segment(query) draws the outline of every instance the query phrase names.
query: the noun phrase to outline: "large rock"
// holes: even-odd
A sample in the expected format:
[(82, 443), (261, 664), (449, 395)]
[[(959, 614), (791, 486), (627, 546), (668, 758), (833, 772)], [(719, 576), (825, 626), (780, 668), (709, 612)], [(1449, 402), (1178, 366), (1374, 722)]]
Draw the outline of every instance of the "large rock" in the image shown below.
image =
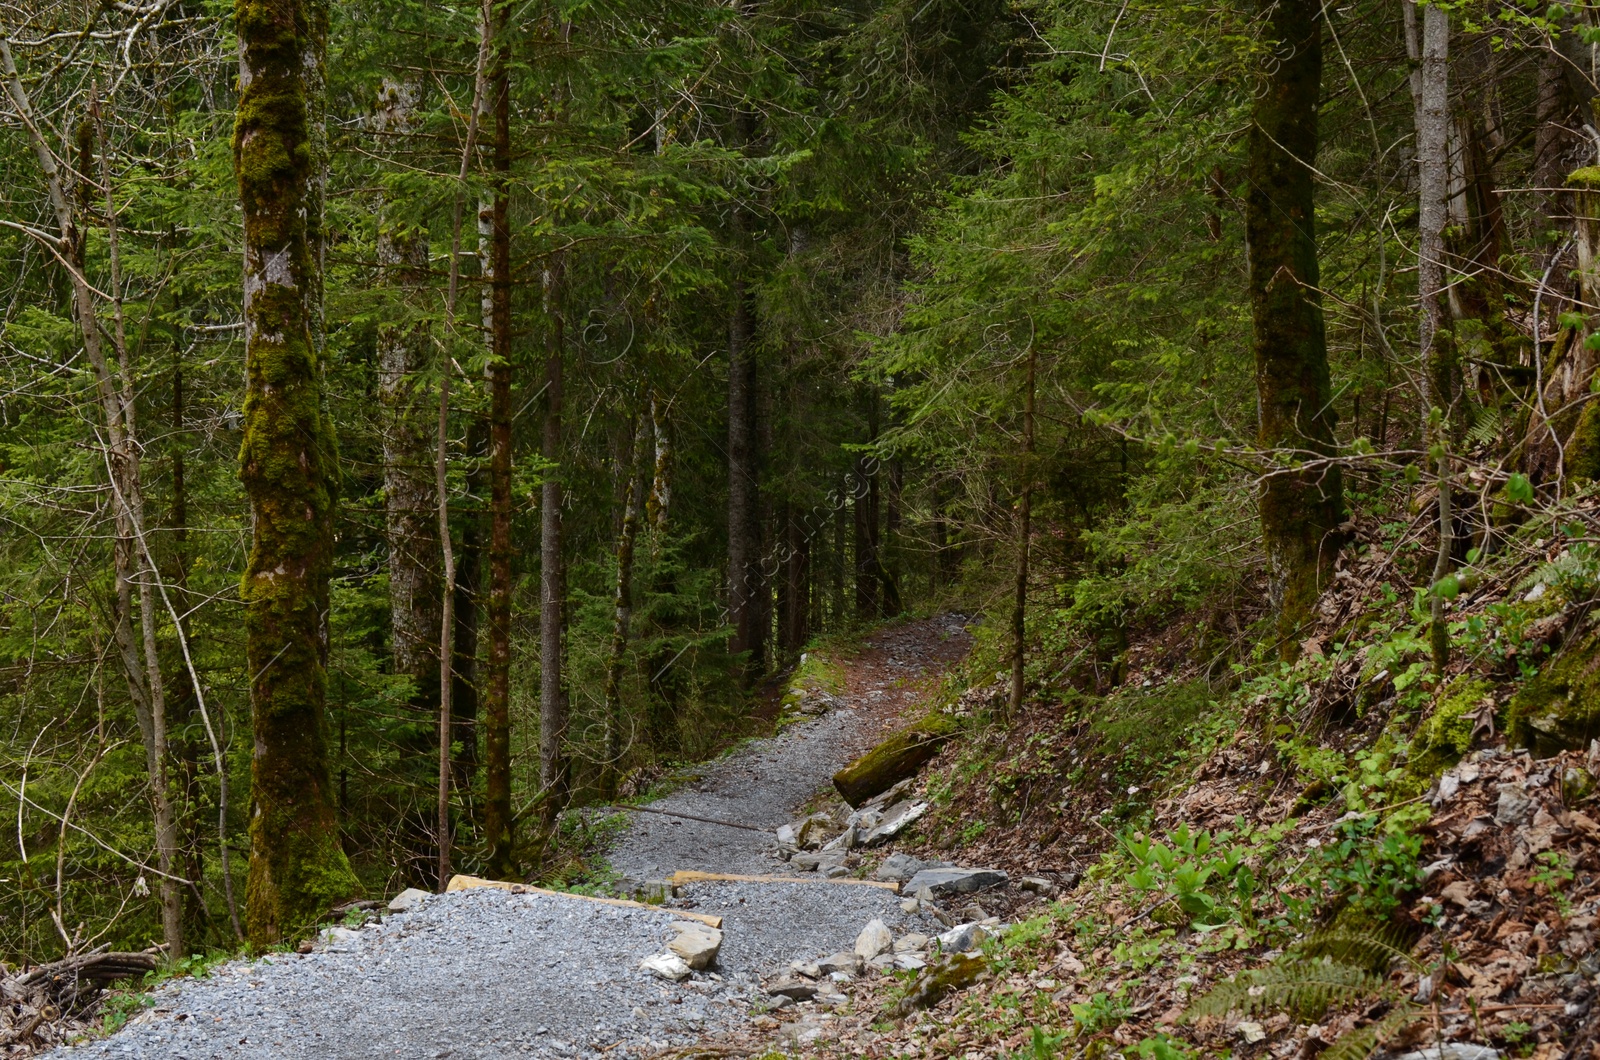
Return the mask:
[(878, 845), (898, 835), (928, 812), (930, 804), (926, 802), (915, 802), (907, 801), (896, 804), (885, 811), (880, 821), (863, 835), (860, 840), (861, 845), (868, 847)]
[(1571, 645), (1549, 662), (1513, 696), (1509, 707), (1508, 736), (1510, 744), (1529, 748), (1537, 759), (1549, 757), (1566, 750), (1587, 748), (1590, 740), (1600, 737), (1600, 631), (1586, 636), (1581, 643)]
[(387, 908), (390, 913), (402, 913), (407, 912), (417, 907), (426, 899), (430, 897), (429, 892), (413, 888), (407, 888), (395, 896), (388, 904)]
[(954, 953), (923, 969), (909, 994), (891, 1009), (891, 1016), (902, 1018), (916, 1011), (933, 1007), (951, 993), (969, 987), (989, 971), (987, 961), (983, 956)]
[(890, 789), (899, 782), (915, 775), (923, 765), (935, 756), (944, 742), (954, 734), (955, 724), (941, 715), (934, 715), (913, 726), (896, 733), (834, 775), (833, 783), (840, 795), (853, 807), (861, 806), (875, 796)]
[(905, 882), (924, 869), (949, 867), (948, 863), (935, 860), (924, 860), (905, 853), (895, 853), (886, 858), (875, 871), (874, 878), (882, 881)]
[(677, 936), (669, 945), (669, 950), (681, 958), (691, 969), (702, 970), (709, 967), (716, 959), (722, 940), (722, 932), (703, 923), (683, 921), (674, 923), (672, 927), (678, 932)]
[(935, 897), (948, 897), (952, 895), (972, 893), (1005, 884), (1008, 878), (1005, 872), (993, 869), (971, 869), (951, 867), (924, 869), (912, 877), (902, 890), (920, 897), (925, 889)]
[(893, 943), (893, 935), (881, 919), (874, 919), (868, 923), (858, 936), (853, 951), (865, 961), (870, 961), (882, 954), (891, 950)]

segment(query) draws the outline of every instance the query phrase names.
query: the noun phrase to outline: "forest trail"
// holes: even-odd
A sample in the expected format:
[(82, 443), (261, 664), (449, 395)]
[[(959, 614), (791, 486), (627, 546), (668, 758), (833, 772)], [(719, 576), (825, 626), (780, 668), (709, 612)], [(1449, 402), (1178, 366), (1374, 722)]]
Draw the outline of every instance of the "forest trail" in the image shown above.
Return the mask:
[[(927, 920), (904, 912), (891, 889), (826, 881), (812, 874), (789, 883), (703, 882), (682, 886), (669, 906), (722, 917), (722, 945), (714, 967), (673, 983), (640, 968), (640, 960), (663, 952), (675, 935), (673, 908), (625, 908), (554, 895), (473, 888), (427, 898), (414, 909), (358, 928), (325, 930), (314, 952), (228, 963), (202, 979), (177, 980), (149, 994), (151, 1006), (111, 1037), (56, 1051), (56, 1056), (175, 1060), (310, 1058), (448, 1058), (648, 1056), (741, 1028), (771, 1003), (761, 985), (792, 963), (849, 950), (865, 924), (880, 918), (895, 932), (940, 930)], [(610, 856), (624, 877), (657, 880), (681, 868), (750, 875), (794, 874), (778, 857), (773, 830), (794, 817), (803, 803), (828, 785), (832, 772), (882, 736), (970, 646), (960, 616), (942, 616), (885, 627), (845, 659), (840, 705), (703, 766), (687, 786), (651, 804), (651, 808), (749, 826), (736, 828), (655, 814), (636, 814)]]

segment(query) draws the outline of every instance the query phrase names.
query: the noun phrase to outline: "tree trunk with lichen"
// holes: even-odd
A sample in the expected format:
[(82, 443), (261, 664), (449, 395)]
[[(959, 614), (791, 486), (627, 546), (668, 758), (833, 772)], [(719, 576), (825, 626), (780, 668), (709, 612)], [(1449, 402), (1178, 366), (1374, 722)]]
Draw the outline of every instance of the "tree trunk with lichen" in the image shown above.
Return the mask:
[(324, 62), (329, 10), (323, 0), (237, 0), (235, 12), (241, 64), (234, 151), (243, 214), (246, 377), (241, 475), (252, 509), (252, 545), (242, 584), (254, 730), (253, 782), (246, 930), (253, 945), (268, 946), (302, 932), (358, 885), (340, 844), (331, 789), (324, 718), (327, 683), (327, 614), (337, 476), (335, 438), (322, 393), (321, 346)]
[(1259, 497), (1263, 534), (1283, 653), (1292, 656), (1337, 554), (1342, 507), (1340, 475), (1337, 466), (1300, 467), (1305, 460), (1332, 453), (1334, 420), (1321, 305), (1314, 223), (1314, 164), (1318, 141), (1318, 109), (1321, 79), (1321, 7), (1317, 0), (1279, 0), (1262, 5), (1269, 36), (1275, 44), (1254, 103), (1250, 135), (1246, 215), (1255, 369), (1259, 409), (1259, 442), (1266, 449), (1293, 452), (1295, 459), (1264, 480)]
[[(416, 319), (418, 302), (428, 277), (427, 234), (401, 219), (396, 201), (387, 200), (381, 213), (376, 253), (386, 286), (393, 292), (396, 309), (379, 328), (377, 337), (378, 387), (389, 576), (392, 660), (394, 673), (411, 679), (410, 717), (398, 736), (406, 782), (420, 792), (435, 779), (432, 772), (438, 744), (435, 723), (442, 696), (439, 659), (443, 596), (434, 466), (434, 427), (436, 403), (419, 376), (428, 361), (428, 326)], [(375, 122), (380, 131), (396, 138), (410, 134), (419, 90), (415, 83), (384, 81)], [(408, 815), (405, 840), (414, 863), (413, 882), (428, 881), (436, 830), (424, 810), (412, 818)]]

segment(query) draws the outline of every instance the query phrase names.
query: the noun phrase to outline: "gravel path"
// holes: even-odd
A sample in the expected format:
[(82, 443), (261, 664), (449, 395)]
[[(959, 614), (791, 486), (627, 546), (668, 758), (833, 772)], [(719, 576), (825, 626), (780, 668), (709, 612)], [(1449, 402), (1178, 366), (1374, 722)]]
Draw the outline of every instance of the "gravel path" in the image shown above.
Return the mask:
[[(101, 1057), (137, 1060), (443, 1058), (646, 1056), (736, 1027), (766, 1001), (759, 982), (794, 961), (848, 949), (865, 922), (880, 917), (898, 932), (925, 925), (901, 912), (893, 892), (866, 886), (822, 883), (814, 876), (791, 883), (700, 883), (684, 888), (675, 905), (724, 916), (724, 940), (715, 971), (671, 984), (637, 968), (641, 958), (663, 952), (676, 916), (673, 910), (620, 908), (580, 900), (482, 889), (429, 897), (420, 907), (353, 931), (336, 928), (314, 953), (229, 963), (206, 978), (177, 981), (152, 992), (153, 1006), (113, 1037), (54, 1052), (56, 1058)], [(653, 806), (770, 829), (782, 823), (861, 747), (874, 741), (917, 693), (908, 678), (931, 676), (965, 649), (959, 619), (941, 618), (903, 625), (877, 635), (847, 673), (846, 706), (706, 766), (695, 783)], [(640, 814), (611, 855), (614, 867), (634, 878), (660, 878), (679, 868), (766, 875), (788, 868), (774, 858), (774, 838), (751, 831)]]

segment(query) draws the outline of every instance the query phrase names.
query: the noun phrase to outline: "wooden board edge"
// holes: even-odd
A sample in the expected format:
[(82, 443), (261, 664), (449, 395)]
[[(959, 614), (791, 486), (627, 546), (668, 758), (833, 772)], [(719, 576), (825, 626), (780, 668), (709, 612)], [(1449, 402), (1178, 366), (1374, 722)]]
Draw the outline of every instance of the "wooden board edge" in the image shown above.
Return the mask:
[(693, 882), (716, 882), (785, 883), (848, 885), (868, 886), (899, 893), (900, 883), (889, 881), (864, 880), (851, 878), (829, 878), (817, 876), (801, 877), (712, 873), (698, 870), (677, 870), (668, 880), (675, 885)]
[(452, 877), (446, 888), (447, 893), (467, 889), (490, 888), (518, 893), (537, 894), (626, 908), (634, 908), (669, 914), (677, 918), (695, 920), (720, 930), (723, 922), (722, 917), (627, 900), (598, 897), (550, 890), (526, 884), (492, 880), (459, 874)]

